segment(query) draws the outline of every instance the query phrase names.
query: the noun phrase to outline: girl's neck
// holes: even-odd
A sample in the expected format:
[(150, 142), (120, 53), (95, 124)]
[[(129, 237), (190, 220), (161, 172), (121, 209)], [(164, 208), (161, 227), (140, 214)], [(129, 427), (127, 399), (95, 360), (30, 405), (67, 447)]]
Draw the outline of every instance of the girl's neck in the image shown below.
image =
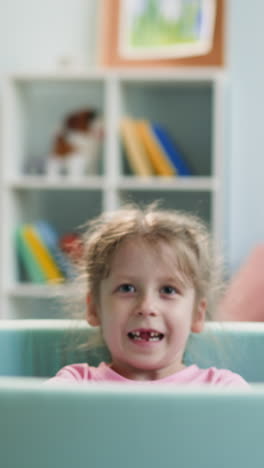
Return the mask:
[(115, 363), (111, 363), (109, 366), (112, 370), (121, 376), (127, 379), (134, 381), (145, 381), (160, 380), (176, 373), (187, 367), (181, 362), (177, 368), (177, 369), (173, 368), (173, 369), (170, 373), (168, 368), (167, 370), (161, 369), (147, 370), (128, 368), (130, 367), (124, 367)]

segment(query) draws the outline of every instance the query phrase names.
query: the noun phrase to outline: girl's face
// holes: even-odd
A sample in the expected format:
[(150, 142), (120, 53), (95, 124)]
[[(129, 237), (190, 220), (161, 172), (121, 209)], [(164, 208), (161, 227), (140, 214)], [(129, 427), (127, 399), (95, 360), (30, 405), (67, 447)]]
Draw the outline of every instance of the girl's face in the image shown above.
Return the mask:
[(183, 368), (182, 359), (186, 343), (190, 332), (200, 332), (203, 328), (206, 306), (205, 299), (196, 304), (194, 288), (187, 283), (177, 268), (177, 264), (172, 246), (162, 241), (152, 246), (137, 238), (124, 241), (117, 250), (113, 257), (109, 276), (101, 282), (98, 302), (91, 299), (87, 314), (88, 322), (92, 325), (101, 325), (103, 336), (112, 357), (112, 368), (117, 372), (127, 378), (135, 380), (154, 380), (163, 378), (176, 372)]

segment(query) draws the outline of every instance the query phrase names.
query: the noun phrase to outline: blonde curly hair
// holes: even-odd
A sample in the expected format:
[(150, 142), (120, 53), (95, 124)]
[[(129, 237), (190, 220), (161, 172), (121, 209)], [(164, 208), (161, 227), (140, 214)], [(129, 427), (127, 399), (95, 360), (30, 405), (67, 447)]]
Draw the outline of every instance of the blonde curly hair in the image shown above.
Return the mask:
[(77, 286), (83, 285), (76, 295), (80, 298), (82, 288), (84, 297), (91, 294), (95, 299), (99, 299), (99, 290), (101, 281), (109, 275), (112, 257), (122, 242), (128, 238), (141, 239), (154, 246), (163, 241), (170, 244), (174, 250), (178, 268), (186, 280), (194, 287), (197, 299), (205, 298), (208, 304), (207, 319), (209, 319), (214, 308), (213, 304), (217, 301), (218, 294), (221, 289), (221, 263), (214, 253), (212, 240), (206, 225), (200, 218), (189, 213), (180, 211), (159, 209), (156, 202), (142, 208), (134, 204), (126, 205), (114, 212), (105, 212), (87, 223), (81, 240), (83, 247), (83, 254), (79, 260), (78, 265), (79, 274), (76, 279)]

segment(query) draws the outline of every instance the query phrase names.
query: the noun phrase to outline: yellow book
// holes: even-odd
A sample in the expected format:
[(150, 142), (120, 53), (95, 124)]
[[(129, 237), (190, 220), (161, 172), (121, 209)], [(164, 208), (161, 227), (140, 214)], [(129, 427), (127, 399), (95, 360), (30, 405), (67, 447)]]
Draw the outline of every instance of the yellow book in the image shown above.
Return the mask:
[(23, 234), (25, 241), (30, 248), (36, 260), (43, 271), (47, 279), (47, 282), (56, 283), (64, 281), (64, 277), (46, 246), (42, 241), (34, 227), (28, 224), (29, 225), (24, 225)]
[(136, 125), (132, 118), (126, 117), (122, 117), (120, 124), (120, 129), (121, 135), (126, 152), (126, 156), (131, 169), (136, 175), (143, 176), (149, 176), (153, 175), (154, 171), (145, 148), (138, 136), (137, 132)]
[(164, 152), (161, 147), (156, 140), (155, 136), (153, 134), (150, 124), (145, 120), (137, 120), (136, 123), (137, 130), (140, 137), (145, 146), (148, 153), (149, 158), (154, 168), (157, 175), (166, 176), (173, 176), (177, 174), (175, 169)]

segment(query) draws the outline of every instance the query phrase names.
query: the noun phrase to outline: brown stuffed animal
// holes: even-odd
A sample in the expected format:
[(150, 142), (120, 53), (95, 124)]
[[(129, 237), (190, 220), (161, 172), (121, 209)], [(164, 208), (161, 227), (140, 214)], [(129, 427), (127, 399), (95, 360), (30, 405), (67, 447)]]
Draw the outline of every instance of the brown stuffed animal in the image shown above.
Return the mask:
[(47, 172), (50, 175), (58, 175), (81, 176), (89, 174), (95, 174), (98, 170), (98, 164), (100, 144), (103, 137), (103, 129), (101, 120), (98, 116), (97, 110), (83, 109), (70, 114), (65, 117), (61, 131), (55, 136), (51, 153), (48, 159)]

